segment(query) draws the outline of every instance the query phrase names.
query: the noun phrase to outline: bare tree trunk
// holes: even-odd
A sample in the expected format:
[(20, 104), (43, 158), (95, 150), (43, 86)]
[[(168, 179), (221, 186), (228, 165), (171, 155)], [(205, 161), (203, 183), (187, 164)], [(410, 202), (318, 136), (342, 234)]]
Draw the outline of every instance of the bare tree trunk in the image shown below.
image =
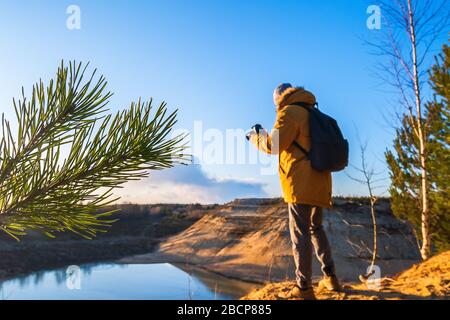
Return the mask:
[[(372, 194), (372, 192), (370, 192), (370, 204), (371, 212), (373, 227), (373, 250), (372, 259), (370, 267), (370, 273), (372, 272), (376, 261), (378, 248), (377, 247), (377, 226), (375, 209), (375, 205), (377, 200)], [(369, 184), (369, 189), (371, 189), (370, 182)]]
[(421, 255), (424, 260), (430, 258), (430, 248), (431, 246), (429, 230), (429, 216), (428, 193), (427, 168), (426, 157), (426, 144), (424, 130), (422, 121), (421, 102), (421, 95), (418, 70), (417, 48), (415, 24), (414, 15), (411, 0), (408, 0), (408, 6), (410, 33), (412, 52), (413, 80), (417, 118), (417, 129), (419, 144), (419, 155), (421, 171), (421, 184), (422, 206), (421, 224), (422, 240)]

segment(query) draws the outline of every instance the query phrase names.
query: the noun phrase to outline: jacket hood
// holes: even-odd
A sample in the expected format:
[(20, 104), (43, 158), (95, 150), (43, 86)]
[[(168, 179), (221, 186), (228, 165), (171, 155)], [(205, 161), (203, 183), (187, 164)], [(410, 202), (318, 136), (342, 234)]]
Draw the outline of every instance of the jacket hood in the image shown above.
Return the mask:
[(278, 111), (279, 110), (290, 104), (294, 103), (301, 102), (313, 105), (316, 103), (316, 97), (310, 92), (300, 87), (296, 87), (298, 88), (289, 88), (282, 93), (279, 98), (275, 102), (277, 106)]

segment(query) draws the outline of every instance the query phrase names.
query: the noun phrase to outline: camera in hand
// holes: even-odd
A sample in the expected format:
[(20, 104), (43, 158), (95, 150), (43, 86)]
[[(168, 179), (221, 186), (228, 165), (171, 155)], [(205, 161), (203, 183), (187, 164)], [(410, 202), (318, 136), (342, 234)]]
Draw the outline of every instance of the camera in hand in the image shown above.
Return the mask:
[(251, 126), (251, 130), (250, 132), (246, 134), (246, 139), (249, 140), (250, 140), (250, 136), (252, 132), (257, 132), (255, 133), (259, 134), (259, 132), (263, 127), (259, 124), (257, 124), (252, 127)]
[(255, 130), (256, 133), (259, 134), (259, 132), (263, 127), (259, 124), (255, 124), (251, 129)]

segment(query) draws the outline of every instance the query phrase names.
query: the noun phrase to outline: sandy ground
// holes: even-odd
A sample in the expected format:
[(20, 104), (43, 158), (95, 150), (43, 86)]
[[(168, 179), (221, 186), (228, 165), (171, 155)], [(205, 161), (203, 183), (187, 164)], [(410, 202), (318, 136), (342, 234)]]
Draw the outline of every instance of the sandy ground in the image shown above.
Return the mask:
[[(380, 287), (364, 284), (344, 284), (343, 292), (337, 293), (331, 292), (315, 288), (315, 292), (318, 299), (325, 300), (405, 300), (436, 299), (450, 300), (450, 251), (447, 251), (409, 269), (392, 278), (385, 278), (380, 280)], [(256, 289), (241, 299), (248, 300), (277, 300), (279, 292), (288, 291), (296, 284), (293, 282), (270, 283), (261, 289)]]

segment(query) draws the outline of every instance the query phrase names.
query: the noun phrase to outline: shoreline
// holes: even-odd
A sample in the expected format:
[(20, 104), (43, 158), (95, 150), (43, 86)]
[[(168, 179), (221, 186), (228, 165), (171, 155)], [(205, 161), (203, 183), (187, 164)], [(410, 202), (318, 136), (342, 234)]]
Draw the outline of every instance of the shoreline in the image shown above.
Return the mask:
[[(153, 250), (157, 245), (157, 241), (139, 238), (124, 238), (110, 241), (106, 240), (85, 240), (63, 241), (40, 241), (37, 243), (18, 244), (19, 248), (13, 245), (11, 250), (0, 248), (0, 281), (1, 282), (26, 276), (32, 273), (57, 269), (66, 267), (70, 265), (96, 264), (103, 263), (114, 263), (119, 259), (133, 253), (137, 254)], [(112, 247), (116, 250), (108, 250), (107, 247)]]
[(172, 204), (138, 205), (129, 204), (113, 206), (109, 209), (117, 209), (121, 210), (108, 218), (119, 220), (103, 233), (99, 233), (96, 238), (90, 240), (84, 239), (70, 233), (62, 233), (56, 234), (56, 239), (48, 238), (40, 233), (31, 231), (18, 242), (4, 234), (0, 234), (0, 281), (17, 277), (44, 270), (61, 268), (73, 264), (80, 264), (109, 262), (114, 263), (119, 259), (138, 254), (153, 252), (159, 243), (167, 238), (188, 228), (202, 217), (212, 206), (192, 205), (176, 205)]
[[(287, 230), (286, 207), (280, 199), (239, 199), (224, 205), (152, 205), (146, 206), (132, 205), (122, 206), (119, 214), (112, 218), (120, 218), (107, 232), (92, 240), (81, 239), (69, 234), (61, 234), (55, 239), (48, 239), (39, 234), (31, 233), (18, 243), (9, 238), (0, 237), (0, 280), (6, 280), (38, 271), (65, 267), (72, 264), (103, 263), (136, 264), (170, 263), (182, 266), (192, 266), (231, 279), (257, 284), (293, 279), (293, 264), (291, 244)], [(324, 213), (324, 224), (330, 238), (335, 244), (335, 260), (339, 277), (348, 283), (357, 280), (357, 276), (366, 269), (369, 263), (371, 238), (371, 225), (365, 199), (336, 199), (334, 208)], [(412, 244), (414, 237), (407, 225), (392, 216), (388, 200), (377, 203), (380, 229), (390, 236), (381, 238), (382, 249), (379, 253), (379, 263), (384, 275), (391, 275), (406, 269), (417, 261), (416, 249)], [(314, 259), (313, 265), (315, 276), (320, 274), (317, 263)]]

